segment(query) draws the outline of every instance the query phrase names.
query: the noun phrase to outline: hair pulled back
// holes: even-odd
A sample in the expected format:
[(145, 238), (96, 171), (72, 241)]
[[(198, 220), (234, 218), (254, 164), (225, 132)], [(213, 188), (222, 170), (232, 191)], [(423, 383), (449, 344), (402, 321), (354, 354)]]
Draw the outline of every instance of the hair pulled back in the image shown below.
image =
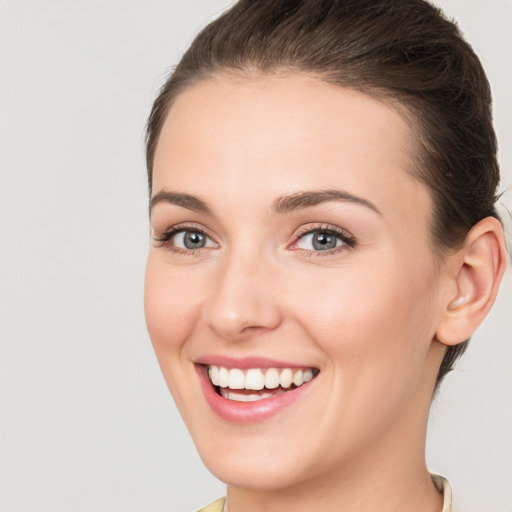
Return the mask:
[[(165, 118), (176, 97), (193, 84), (222, 73), (272, 73), (284, 71), (309, 73), (330, 83), (355, 89), (405, 108), (415, 136), (416, 168), (411, 172), (430, 189), (433, 202), (431, 233), (433, 250), (441, 255), (460, 247), (471, 227), (487, 216), (498, 217), (494, 206), (499, 179), (499, 169), (496, 156), (497, 144), (492, 122), (490, 88), (481, 63), (454, 23), (446, 19), (440, 10), (423, 0), (241, 0), (200, 32), (168, 78), (155, 101), (148, 120), (146, 135), (146, 151), (149, 186), (151, 191), (154, 153)], [(447, 349), (437, 379), (438, 385), (467, 347), (467, 341)]]

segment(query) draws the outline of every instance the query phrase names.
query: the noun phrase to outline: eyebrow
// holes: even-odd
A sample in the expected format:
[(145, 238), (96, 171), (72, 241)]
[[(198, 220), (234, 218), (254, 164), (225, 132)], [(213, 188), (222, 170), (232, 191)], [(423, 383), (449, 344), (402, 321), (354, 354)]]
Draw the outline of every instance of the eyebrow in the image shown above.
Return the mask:
[[(273, 202), (272, 211), (278, 214), (282, 214), (332, 201), (341, 201), (354, 203), (362, 205), (372, 210), (380, 215), (382, 215), (378, 208), (372, 203), (365, 199), (341, 190), (329, 189), (331, 190), (309, 191), (303, 191), (279, 197)], [(163, 202), (183, 207), (192, 211), (209, 215), (213, 214), (211, 207), (201, 198), (185, 193), (162, 190), (153, 196), (150, 201), (150, 212), (155, 205)]]
[(280, 214), (317, 205), (323, 203), (333, 201), (341, 201), (355, 203), (362, 205), (372, 210), (380, 215), (382, 215), (378, 208), (374, 204), (367, 200), (344, 191), (333, 189), (328, 190), (310, 191), (299, 192), (277, 198), (273, 204), (272, 210), (276, 213)]
[(210, 215), (212, 214), (212, 210), (205, 201), (195, 196), (189, 194), (162, 190), (153, 196), (150, 201), (150, 212), (156, 204), (163, 203), (161, 202), (177, 205), (196, 212)]

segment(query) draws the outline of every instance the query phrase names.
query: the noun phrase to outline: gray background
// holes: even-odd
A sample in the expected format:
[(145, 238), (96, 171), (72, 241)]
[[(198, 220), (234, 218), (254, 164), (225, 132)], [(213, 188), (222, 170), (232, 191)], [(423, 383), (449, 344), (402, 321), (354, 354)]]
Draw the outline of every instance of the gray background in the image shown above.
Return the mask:
[[(0, 508), (3, 512), (190, 511), (224, 493), (223, 486), (203, 468), (161, 377), (145, 328), (142, 299), (144, 262), (148, 243), (146, 187), (141, 132), (154, 95), (167, 72), (201, 26), (231, 3), (227, 0), (4, 0), (0, 5), (1, 287)], [(429, 468), (450, 478), (459, 510), (505, 512), (512, 511), (512, 278), (510, 268), (495, 308), (475, 337), (464, 361), (447, 380), (432, 410), (428, 448)], [(494, 89), (496, 127), (499, 135), (504, 188), (512, 184), (512, 73), (510, 64), (512, 8), (511, 0), (438, 0), (450, 16), (455, 16), (485, 65)], [(512, 210), (511, 191), (503, 199)]]

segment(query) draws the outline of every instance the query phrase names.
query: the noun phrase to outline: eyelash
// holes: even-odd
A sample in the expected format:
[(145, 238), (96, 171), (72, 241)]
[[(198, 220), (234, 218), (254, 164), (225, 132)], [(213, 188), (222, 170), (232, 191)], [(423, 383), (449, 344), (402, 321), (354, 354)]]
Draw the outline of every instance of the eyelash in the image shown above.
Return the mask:
[(357, 239), (347, 231), (333, 225), (327, 224), (321, 224), (314, 226), (308, 226), (303, 228), (295, 235), (295, 239), (291, 245), (292, 246), (296, 244), (308, 234), (319, 233), (336, 237), (340, 239), (343, 243), (341, 246), (326, 250), (318, 250), (316, 251), (297, 248), (293, 250), (299, 250), (309, 257), (322, 257), (331, 255), (336, 253), (354, 248), (357, 244)]
[(177, 234), (188, 231), (201, 234), (213, 241), (213, 238), (203, 229), (195, 225), (178, 224), (180, 225), (173, 226), (159, 236), (153, 238), (157, 242), (162, 246), (175, 253), (189, 255), (193, 255), (205, 248), (191, 249), (183, 249), (172, 244), (171, 241)]
[[(308, 226), (303, 228), (295, 235), (292, 244), (288, 247), (292, 247), (308, 234), (319, 233), (336, 237), (342, 241), (343, 245), (327, 250), (316, 250), (318, 251), (297, 248), (291, 250), (298, 250), (310, 257), (319, 257), (328, 256), (341, 251), (351, 249), (355, 247), (357, 243), (356, 239), (347, 231), (329, 224), (321, 224), (314, 226)], [(194, 249), (183, 249), (172, 244), (171, 241), (178, 233), (189, 231), (200, 234), (214, 241), (212, 237), (203, 229), (195, 225), (187, 225), (182, 224), (173, 226), (159, 236), (153, 238), (154, 240), (171, 251), (180, 254), (193, 255), (205, 247)]]

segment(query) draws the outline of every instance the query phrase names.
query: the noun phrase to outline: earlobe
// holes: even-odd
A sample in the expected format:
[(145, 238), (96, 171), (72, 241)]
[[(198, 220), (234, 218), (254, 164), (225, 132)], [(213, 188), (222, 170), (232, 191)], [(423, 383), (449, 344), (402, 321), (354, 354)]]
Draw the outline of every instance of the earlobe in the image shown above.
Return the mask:
[(442, 343), (449, 346), (455, 345), (469, 339), (486, 316), (495, 300), (506, 265), (506, 253), (502, 225), (498, 220), (492, 217), (487, 217), (474, 226), (469, 232), (464, 245), (457, 253), (449, 256), (453, 264), (451, 289), (456, 291), (447, 298), (436, 333), (436, 339)]

